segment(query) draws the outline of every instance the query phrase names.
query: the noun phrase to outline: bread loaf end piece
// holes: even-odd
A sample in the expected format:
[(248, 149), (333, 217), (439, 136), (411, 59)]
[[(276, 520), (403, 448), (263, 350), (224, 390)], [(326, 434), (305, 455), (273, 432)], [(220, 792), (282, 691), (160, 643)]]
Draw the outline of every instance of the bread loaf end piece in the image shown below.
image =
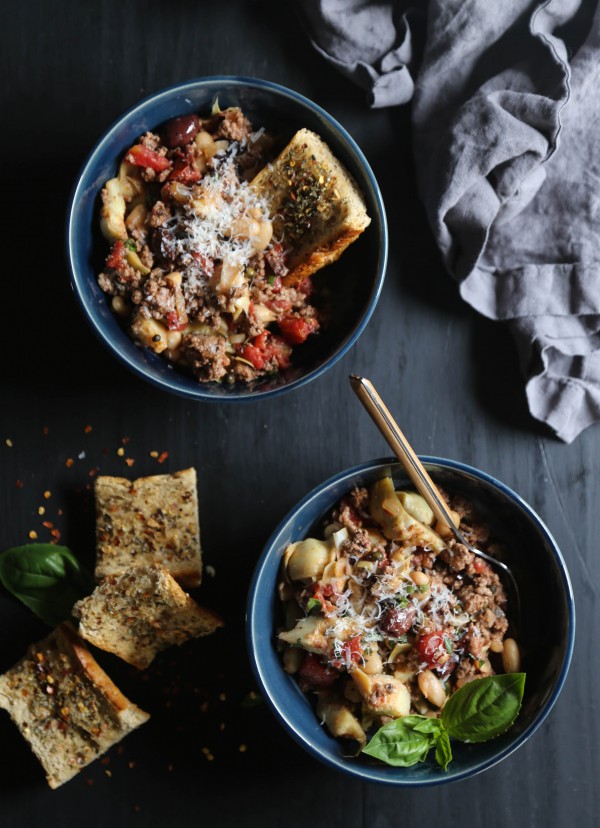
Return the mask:
[(124, 696), (98, 664), (68, 623), (63, 623), (43, 640), (30, 646), (26, 655), (0, 678), (0, 707), (6, 709), (44, 768), (49, 786), (54, 789), (66, 782), (130, 732), (148, 720), (149, 716)]
[(250, 184), (267, 202), (273, 220), (275, 237), (280, 237), (287, 254), (288, 273), (284, 280), (287, 285), (295, 284), (326, 265), (334, 262), (349, 245), (358, 238), (372, 220), (367, 214), (364, 198), (355, 180), (320, 137), (308, 129), (301, 129), (273, 162), (262, 169)]

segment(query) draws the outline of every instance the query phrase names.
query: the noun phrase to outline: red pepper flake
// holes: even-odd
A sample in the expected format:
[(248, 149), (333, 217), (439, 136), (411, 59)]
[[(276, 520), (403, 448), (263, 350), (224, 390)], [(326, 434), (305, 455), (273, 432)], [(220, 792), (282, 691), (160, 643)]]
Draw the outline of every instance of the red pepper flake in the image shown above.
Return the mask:
[(93, 477), (97, 475), (99, 470), (98, 468), (94, 468), (89, 470), (88, 475), (89, 477)]
[(24, 488), (24, 483), (22, 480), (18, 479), (17, 481), (16, 479), (16, 487), (20, 489)]
[(59, 507), (57, 514), (60, 516), (62, 516), (64, 513), (62, 509), (60, 508)]
[(86, 781), (87, 785), (91, 787), (92, 786), (94, 785), (94, 780), (90, 778), (89, 777)]
[(163, 451), (158, 458), (157, 461), (160, 464), (164, 463), (164, 461), (168, 458), (169, 454), (168, 452), (164, 451)]
[(131, 438), (129, 437), (123, 437), (121, 441), (123, 445), (127, 445), (130, 441)]
[(61, 534), (61, 533), (57, 528), (53, 528), (50, 533), (51, 535), (54, 539), (56, 541), (60, 540)]
[(136, 761), (132, 760), (128, 762), (128, 768), (130, 769), (134, 769), (136, 765)]
[(50, 521), (46, 520), (47, 521), (43, 521), (42, 524), (45, 528), (49, 529), (53, 529), (54, 528), (54, 524)]
[(28, 533), (28, 537), (32, 540), (36, 540), (38, 537), (37, 532), (33, 530), (32, 530)]
[(48, 500), (49, 499), (51, 498), (52, 494), (50, 490), (46, 490), (43, 494), (44, 499)]
[(44, 426), (42, 429), (42, 433), (45, 437), (46, 436), (49, 434), (49, 428), (48, 426)]
[(133, 458), (125, 458), (125, 463), (126, 463), (128, 467), (132, 467), (134, 465), (135, 461)]
[(74, 465), (74, 461), (73, 458), (68, 458), (65, 462), (65, 466), (68, 468), (70, 468)]
[(88, 483), (86, 483), (84, 487), (86, 491), (90, 491), (91, 489), (91, 485)]
[(105, 757), (101, 760), (101, 764), (106, 766), (110, 764), (110, 757)]
[(84, 428), (84, 433), (88, 434), (92, 432), (93, 429), (91, 425), (86, 425)]

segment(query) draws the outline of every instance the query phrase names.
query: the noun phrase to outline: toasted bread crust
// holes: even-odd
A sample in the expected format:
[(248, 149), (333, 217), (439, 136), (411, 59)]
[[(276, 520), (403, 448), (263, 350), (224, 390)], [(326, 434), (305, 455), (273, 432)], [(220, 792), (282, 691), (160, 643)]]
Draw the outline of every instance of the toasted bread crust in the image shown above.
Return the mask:
[(53, 788), (60, 786), (135, 728), (147, 721), (150, 716), (126, 698), (105, 673), (79, 639), (70, 625), (65, 623), (56, 628), (48, 637), (30, 647), (27, 654), (12, 668), (0, 677), (0, 707), (6, 709), (46, 771), (48, 784)]
[(141, 567), (132, 567), (117, 576), (110, 576), (87, 597), (78, 602), (73, 609), (73, 614), (80, 619), (79, 634), (92, 644), (116, 655), (139, 669), (147, 668), (159, 651), (176, 644), (180, 645), (191, 638), (210, 634), (224, 624), (219, 616), (201, 607), (184, 592), (164, 566), (153, 565)]
[(260, 171), (251, 184), (267, 201), (271, 215), (275, 216), (274, 229), (276, 235), (282, 235), (287, 254), (289, 272), (284, 280), (286, 285), (293, 285), (335, 260), (364, 231), (371, 221), (367, 214), (364, 199), (355, 180), (319, 136), (305, 128), (297, 132), (275, 161)]
[(97, 520), (96, 527), (96, 541), (97, 553), (95, 574), (98, 582), (111, 575), (116, 575), (133, 565), (147, 565), (155, 563), (165, 566), (179, 583), (189, 588), (198, 586), (201, 581), (202, 568), (195, 469), (191, 468), (173, 474), (152, 476), (131, 481), (121, 478), (104, 476), (98, 477), (95, 486)]

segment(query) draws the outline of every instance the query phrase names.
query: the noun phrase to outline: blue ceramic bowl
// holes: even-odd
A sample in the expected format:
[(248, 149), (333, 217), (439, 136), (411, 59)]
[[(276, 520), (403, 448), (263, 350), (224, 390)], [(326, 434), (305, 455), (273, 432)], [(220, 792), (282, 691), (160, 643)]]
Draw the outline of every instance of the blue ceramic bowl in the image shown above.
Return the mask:
[[(320, 107), (301, 95), (276, 84), (261, 80), (226, 76), (198, 79), (170, 87), (147, 98), (123, 115), (98, 142), (85, 164), (72, 194), (67, 223), (67, 252), (75, 295), (93, 330), (110, 351), (136, 374), (160, 388), (197, 400), (238, 401), (274, 396), (300, 386), (322, 374), (345, 354), (361, 334), (372, 314), (380, 293), (386, 268), (388, 241), (385, 211), (377, 182), (363, 154), (346, 130)], [(316, 278), (331, 290), (334, 299), (331, 320), (321, 333), (296, 350), (292, 367), (275, 377), (266, 377), (250, 385), (202, 384), (169, 364), (166, 360), (135, 344), (119, 324), (97, 282), (108, 249), (99, 231), (99, 194), (106, 180), (114, 176), (123, 154), (146, 130), (153, 130), (172, 117), (195, 112), (208, 113), (216, 97), (222, 108), (234, 105), (242, 107), (256, 128), (263, 125), (283, 138), (291, 137), (302, 126), (318, 133), (352, 173), (364, 194), (371, 223), (369, 227), (336, 264), (324, 269)]]
[(461, 493), (477, 505), (497, 536), (514, 540), (507, 560), (518, 581), (522, 598), (522, 628), (518, 639), (524, 654), (523, 668), (527, 675), (523, 706), (517, 721), (507, 733), (489, 742), (474, 745), (453, 742), (453, 760), (445, 773), (432, 759), (409, 768), (393, 768), (365, 757), (349, 758), (343, 756), (339, 744), (319, 723), (309, 700), (300, 690), (295, 680), (284, 672), (274, 643), (279, 610), (276, 591), (281, 557), (288, 544), (311, 535), (321, 537), (322, 521), (339, 499), (355, 486), (368, 486), (389, 471), (399, 486), (410, 485), (401, 467), (393, 460), (377, 460), (344, 471), (314, 489), (287, 515), (268, 541), (252, 579), (247, 614), (247, 632), (250, 657), (259, 686), (279, 720), (294, 739), (311, 754), (328, 765), (363, 780), (402, 786), (424, 786), (464, 779), (491, 767), (508, 756), (527, 740), (545, 719), (559, 695), (567, 673), (573, 649), (575, 622), (574, 601), (568, 573), (556, 543), (541, 519), (516, 493), (484, 472), (457, 462), (433, 457), (422, 457), (422, 461), (434, 480), (449, 491)]

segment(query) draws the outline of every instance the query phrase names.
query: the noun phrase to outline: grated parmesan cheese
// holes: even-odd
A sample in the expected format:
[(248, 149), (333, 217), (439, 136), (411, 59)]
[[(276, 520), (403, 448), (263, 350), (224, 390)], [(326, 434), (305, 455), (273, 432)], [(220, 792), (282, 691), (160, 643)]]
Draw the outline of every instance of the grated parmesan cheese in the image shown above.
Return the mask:
[(236, 152), (235, 145), (229, 153), (214, 156), (212, 170), (208, 171), (196, 187), (190, 204), (183, 205), (165, 225), (171, 232), (162, 237), (162, 252), (167, 257), (177, 259), (188, 270), (184, 274), (189, 289), (203, 290), (206, 286), (207, 276), (199, 263), (204, 259), (220, 261), (229, 272), (243, 272), (256, 252), (252, 240), (232, 230), (240, 219), (250, 219), (259, 213), (265, 221), (268, 217), (268, 206), (265, 198), (260, 196), (250, 187), (249, 183), (238, 178), (234, 159)]

